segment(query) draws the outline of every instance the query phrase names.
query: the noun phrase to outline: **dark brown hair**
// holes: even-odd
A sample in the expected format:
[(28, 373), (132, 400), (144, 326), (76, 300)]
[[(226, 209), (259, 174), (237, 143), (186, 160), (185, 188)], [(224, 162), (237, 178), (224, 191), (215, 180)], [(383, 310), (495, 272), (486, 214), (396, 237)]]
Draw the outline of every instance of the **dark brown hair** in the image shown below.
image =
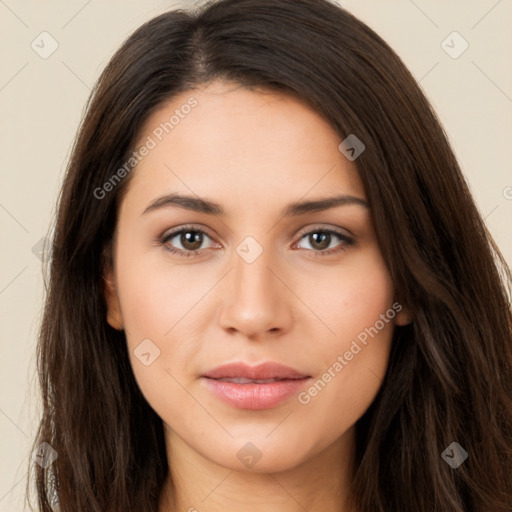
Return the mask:
[[(115, 54), (97, 82), (75, 142), (60, 197), (53, 240), (46, 302), (38, 347), (38, 367), (44, 409), (35, 446), (47, 441), (59, 455), (47, 469), (34, 465), (39, 511), (50, 512), (53, 492), (58, 498), (60, 512), (156, 512), (160, 493), (168, 472), (162, 422), (141, 394), (131, 370), (124, 334), (108, 326), (103, 291), (103, 254), (112, 238), (118, 206), (131, 174), (100, 200), (94, 194), (129, 157), (143, 122), (163, 103), (178, 93), (219, 78), (247, 86), (280, 91), (299, 96), (324, 118), (342, 138), (354, 133), (367, 147), (356, 163), (368, 197), (379, 243), (401, 302), (411, 309), (414, 320), (409, 326), (395, 328), (388, 371), (376, 399), (357, 424), (357, 461), (353, 489), (354, 502), (360, 512), (489, 512), (510, 512), (512, 506), (512, 321), (509, 302), (511, 274), (480, 217), (442, 127), (411, 74), (390, 47), (366, 25), (340, 7), (325, 0), (220, 0), (189, 11), (177, 10), (160, 15), (135, 31)], [(455, 470), (444, 461), (440, 453), (455, 440), (469, 453), (468, 459)]]

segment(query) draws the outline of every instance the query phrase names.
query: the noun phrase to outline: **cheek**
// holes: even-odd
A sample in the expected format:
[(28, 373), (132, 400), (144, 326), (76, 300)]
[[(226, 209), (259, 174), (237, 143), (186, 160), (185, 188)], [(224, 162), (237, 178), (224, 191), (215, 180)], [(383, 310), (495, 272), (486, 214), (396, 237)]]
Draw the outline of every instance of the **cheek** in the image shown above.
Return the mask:
[[(392, 307), (394, 294), (392, 280), (379, 252), (375, 251), (368, 251), (352, 264), (332, 272), (323, 279), (323, 286), (314, 288), (310, 294), (313, 300), (317, 299), (318, 311), (322, 311), (322, 317), (330, 328), (332, 336), (328, 339), (328, 345), (332, 345), (332, 339), (339, 340), (334, 344), (338, 350), (342, 348), (348, 343), (380, 320), (380, 316)], [(389, 320), (382, 326), (380, 321), (377, 327), (387, 335), (392, 330), (393, 320), (395, 314), (392, 310)]]
[(393, 301), (393, 285), (388, 271), (378, 253), (369, 253), (368, 257), (362, 258), (357, 263), (333, 273), (332, 279), (325, 279), (321, 294), (318, 287), (316, 294), (310, 295), (312, 300), (316, 297), (316, 311), (321, 311), (320, 315), (330, 329), (330, 335), (317, 337), (316, 356), (322, 363), (318, 368), (315, 383), (303, 393), (301, 403), (310, 405), (325, 422), (330, 418), (332, 426), (355, 422), (361, 416), (374, 399), (382, 383), (387, 367), (394, 326), (394, 321), (399, 305)]
[(154, 268), (146, 273), (140, 267), (125, 277), (124, 286), (120, 291), (121, 302), (130, 361), (135, 379), (141, 392), (151, 406), (162, 419), (176, 418), (185, 410), (191, 410), (192, 406), (189, 396), (184, 391), (182, 386), (186, 380), (183, 376), (183, 369), (187, 368), (196, 348), (190, 341), (190, 332), (187, 327), (189, 316), (196, 311), (192, 307), (197, 300), (198, 291), (180, 282), (179, 271), (172, 282), (166, 282)]
[[(157, 407), (163, 391), (178, 392), (173, 401), (179, 409), (179, 387), (168, 372), (175, 373), (175, 368), (183, 368), (194, 353), (194, 344), (190, 343), (191, 335), (189, 328), (191, 318), (195, 318), (201, 309), (201, 299), (208, 290), (211, 279), (203, 275), (193, 274), (191, 267), (177, 266), (173, 269), (158, 248), (151, 248), (151, 255), (146, 254), (127, 238), (120, 238), (116, 270), (119, 297), (127, 341), (127, 347), (134, 375), (142, 392), (151, 404)], [(158, 259), (152, 256), (160, 252)], [(178, 380), (182, 380), (180, 375), (175, 375)]]
[(119, 291), (123, 317), (127, 331), (134, 342), (141, 337), (146, 337), (164, 340), (171, 336), (174, 329), (179, 327), (183, 319), (201, 309), (201, 301), (211, 286), (212, 276), (196, 266), (177, 265), (173, 267), (165, 256), (164, 249), (152, 248), (149, 255), (141, 251), (138, 255), (135, 251), (120, 253), (117, 270)]

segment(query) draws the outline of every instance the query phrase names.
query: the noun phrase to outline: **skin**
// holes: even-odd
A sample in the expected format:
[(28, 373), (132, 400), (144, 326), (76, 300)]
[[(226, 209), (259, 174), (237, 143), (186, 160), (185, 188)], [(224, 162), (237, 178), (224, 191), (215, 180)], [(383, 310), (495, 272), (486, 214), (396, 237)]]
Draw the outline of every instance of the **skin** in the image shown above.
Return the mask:
[[(176, 508), (162, 492), (159, 512), (196, 511), (342, 511), (353, 471), (354, 427), (376, 396), (387, 368), (393, 327), (410, 322), (406, 307), (387, 323), (309, 403), (301, 404), (295, 396), (268, 410), (241, 410), (219, 401), (203, 384), (199, 375), (222, 364), (240, 361), (253, 365), (272, 360), (309, 374), (314, 382), (344, 353), (363, 330), (373, 325), (395, 303), (393, 285), (376, 239), (369, 208), (353, 203), (285, 219), (280, 212), (288, 203), (345, 194), (367, 200), (356, 166), (337, 149), (342, 139), (315, 111), (297, 99), (280, 93), (251, 90), (232, 83), (218, 81), (177, 95), (148, 118), (137, 141), (143, 143), (156, 127), (192, 96), (199, 102), (137, 166), (120, 205), (113, 246), (113, 266), (105, 270), (108, 323), (125, 331), (133, 372), (142, 392), (164, 423), (168, 458), (176, 487)], [(142, 214), (153, 200), (172, 191), (218, 202), (226, 212), (221, 217), (170, 205)], [(175, 235), (164, 244), (158, 240), (172, 230), (190, 224), (207, 232), (194, 248)], [(250, 264), (235, 251), (246, 236), (253, 236), (264, 252)], [(332, 233), (326, 256), (310, 234), (328, 229), (339, 229), (354, 241), (350, 245)], [(151, 339), (161, 354), (147, 367), (133, 353), (143, 339)], [(257, 448), (262, 458), (250, 469), (236, 455), (249, 441)], [(165, 245), (186, 251), (200, 246), (202, 253), (188, 257), (168, 252)]]

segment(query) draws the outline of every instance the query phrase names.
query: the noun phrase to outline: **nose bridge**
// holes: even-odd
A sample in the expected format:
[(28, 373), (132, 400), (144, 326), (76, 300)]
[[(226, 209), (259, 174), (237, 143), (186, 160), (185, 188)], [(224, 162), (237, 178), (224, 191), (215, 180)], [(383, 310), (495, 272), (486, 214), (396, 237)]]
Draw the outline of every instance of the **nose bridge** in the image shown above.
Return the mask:
[(252, 236), (247, 236), (236, 248), (234, 257), (233, 282), (233, 291), (239, 300), (249, 299), (252, 301), (259, 301), (265, 298), (267, 305), (270, 301), (270, 292), (275, 286), (275, 277), (268, 267), (276, 266), (276, 264), (272, 249), (267, 240), (261, 244)]
[(253, 336), (271, 329), (284, 328), (289, 317), (286, 299), (284, 295), (285, 288), (279, 279), (274, 275), (275, 269), (280, 266), (276, 260), (274, 251), (268, 246), (268, 241), (261, 244), (252, 237), (247, 237), (236, 247), (232, 262), (233, 269), (229, 274), (222, 298), (222, 306), (221, 323), (224, 328), (236, 329), (248, 336)]

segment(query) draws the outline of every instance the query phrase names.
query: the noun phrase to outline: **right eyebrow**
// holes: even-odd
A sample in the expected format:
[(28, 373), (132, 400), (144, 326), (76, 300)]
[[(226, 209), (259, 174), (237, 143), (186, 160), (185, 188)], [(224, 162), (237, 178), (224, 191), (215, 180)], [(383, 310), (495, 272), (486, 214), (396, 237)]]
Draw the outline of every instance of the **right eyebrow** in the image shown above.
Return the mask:
[(189, 210), (212, 215), (224, 215), (224, 210), (220, 205), (212, 201), (206, 199), (202, 199), (198, 197), (182, 195), (176, 193), (172, 193), (160, 197), (155, 200), (146, 208), (142, 214), (143, 215), (151, 211), (165, 207), (176, 206)]

